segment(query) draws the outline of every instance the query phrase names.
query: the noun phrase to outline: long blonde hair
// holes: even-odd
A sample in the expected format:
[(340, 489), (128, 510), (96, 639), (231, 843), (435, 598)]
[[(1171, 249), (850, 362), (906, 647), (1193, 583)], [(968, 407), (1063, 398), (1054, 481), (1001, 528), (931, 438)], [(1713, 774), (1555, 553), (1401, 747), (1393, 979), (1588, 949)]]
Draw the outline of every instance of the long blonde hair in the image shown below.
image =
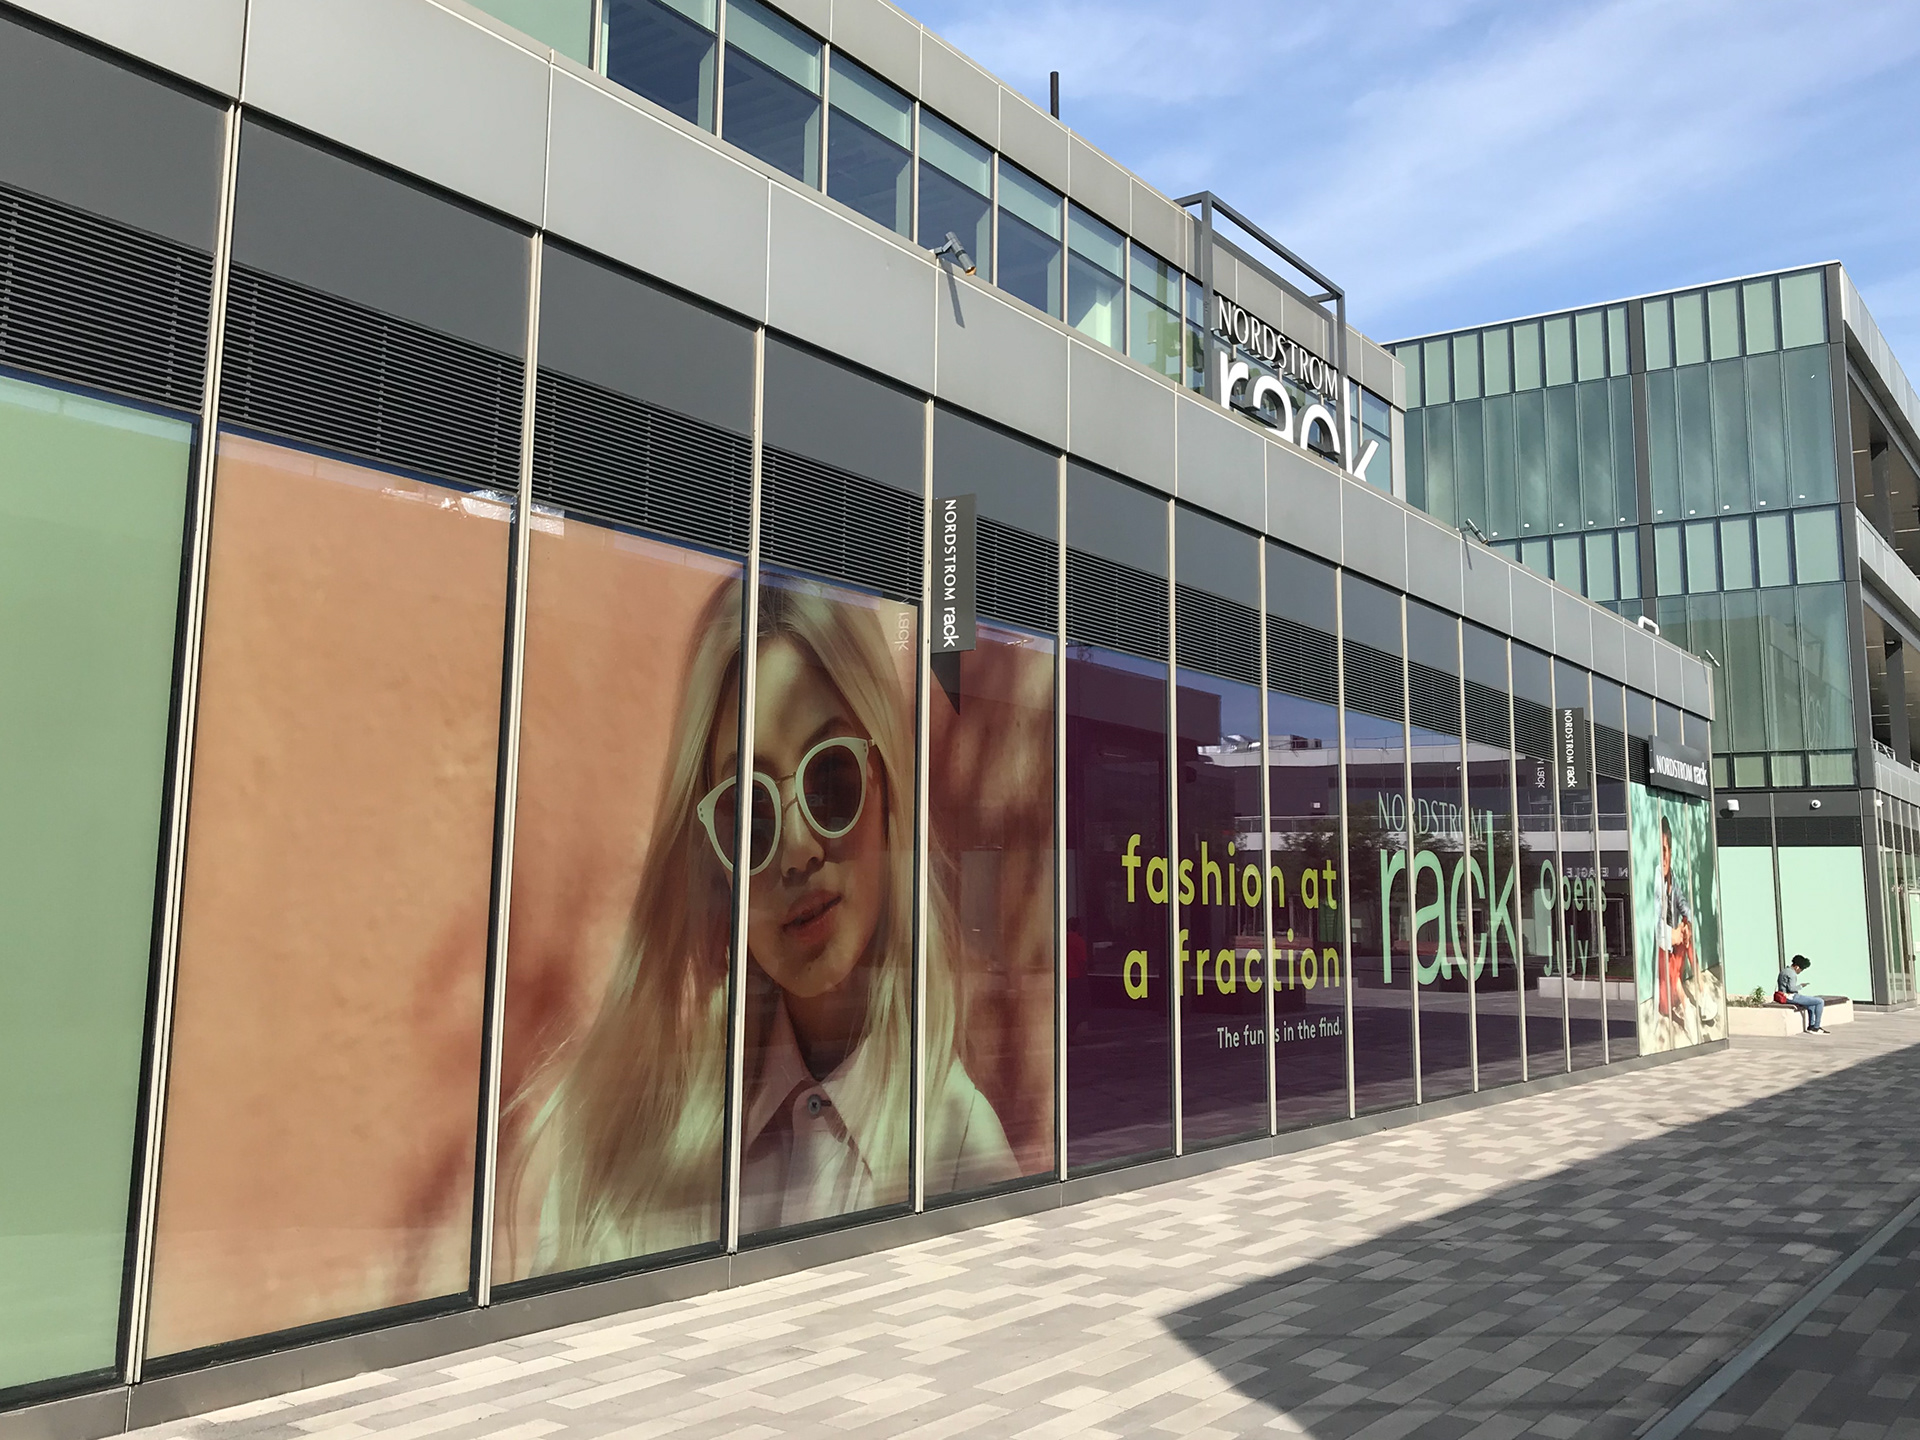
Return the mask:
[[(541, 1269), (565, 1270), (709, 1242), (719, 1233), (726, 1106), (731, 885), (697, 816), (697, 804), (713, 783), (708, 757), (723, 698), (740, 673), (742, 584), (736, 579), (720, 587), (701, 614), (668, 756), (669, 770), (620, 954), (597, 1013), (584, 1035), (556, 1055), (514, 1103), (528, 1106), (550, 1085), (531, 1122), (514, 1187), (527, 1180), (526, 1156), (545, 1146), (554, 1165), (541, 1228), (554, 1227), (552, 1254), (541, 1256)], [(846, 1093), (848, 1129), (860, 1137), (879, 1204), (906, 1198), (911, 1109), (914, 907), (914, 727), (901, 698), (900, 675), (877, 615), (863, 603), (840, 600), (818, 584), (783, 576), (762, 583), (755, 648), (786, 637), (818, 661), (879, 754), (887, 837), (887, 891), (868, 954), (867, 1012), (856, 1042)], [(953, 1064), (961, 1020), (947, 943), (956, 933), (946, 865), (930, 864), (925, 1022), (928, 1094), (940, 1094)], [(757, 965), (747, 965), (745, 1096), (754, 1094), (764, 1038), (775, 1017), (780, 991)]]

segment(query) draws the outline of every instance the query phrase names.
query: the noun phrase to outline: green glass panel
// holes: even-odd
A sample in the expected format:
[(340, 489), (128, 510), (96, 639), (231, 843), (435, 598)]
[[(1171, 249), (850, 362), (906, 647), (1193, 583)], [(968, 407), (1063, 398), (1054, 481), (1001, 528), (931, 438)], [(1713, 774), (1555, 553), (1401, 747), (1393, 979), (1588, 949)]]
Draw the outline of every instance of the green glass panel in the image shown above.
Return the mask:
[(1817, 753), (1809, 755), (1809, 784), (1816, 787), (1852, 787), (1855, 783), (1854, 754), (1850, 751)]
[(1650, 496), (1653, 512), (1651, 518), (1670, 518), (1680, 513), (1680, 474), (1676, 375), (1670, 370), (1650, 372), (1646, 382), (1648, 398), (1648, 435)]
[(830, 69), (830, 93), (832, 106), (903, 149), (911, 149), (912, 103), (908, 97), (847, 59), (843, 53), (835, 52)]
[(1585, 548), (1585, 571), (1587, 588), (1586, 593), (1597, 602), (1610, 602), (1619, 598), (1615, 568), (1614, 537), (1611, 532), (1584, 536)]
[(1785, 513), (1755, 515), (1754, 520), (1755, 548), (1758, 584), (1762, 587), (1783, 586), (1791, 583), (1789, 520)]
[(1842, 578), (1840, 541), (1837, 511), (1830, 509), (1793, 511), (1795, 578), (1800, 585), (1837, 581)]
[(1512, 389), (1510, 342), (1509, 331), (1504, 327), (1483, 332), (1482, 341), (1486, 396), (1504, 395)]
[(1727, 721), (1727, 745), (1734, 750), (1759, 750), (1767, 748), (1764, 666), (1760, 636), (1758, 592), (1727, 592), (1723, 597), (1725, 651), (1717, 651), (1726, 674), (1728, 705), (1723, 713)]
[(1751, 521), (1743, 517), (1721, 520), (1720, 525), (1722, 588), (1729, 590), (1753, 588), (1755, 581)]
[(1572, 347), (1572, 324), (1570, 316), (1556, 316), (1543, 321), (1542, 330), (1545, 355), (1545, 371), (1546, 383), (1549, 387), (1570, 383), (1574, 377)]
[(1737, 288), (1726, 285), (1707, 292), (1707, 306), (1710, 358), (1717, 361), (1737, 357), (1741, 354)]
[(1455, 505), (1452, 407), (1428, 411), (1425, 466), (1426, 488), (1424, 508), (1430, 513), (1450, 524), (1458, 524)]
[(1482, 402), (1468, 401), (1453, 406), (1455, 511), (1457, 524), (1470, 518), (1485, 531), (1489, 527), (1484, 446), (1484, 427), (1481, 414)]
[(1615, 377), (1628, 375), (1630, 368), (1630, 354), (1628, 340), (1627, 311), (1625, 306), (1610, 307), (1606, 313), (1608, 354), (1608, 375)]
[(819, 41), (791, 21), (753, 0), (728, 0), (726, 42), (813, 95), (819, 95), (821, 87), (823, 49)]
[(1539, 322), (1527, 322), (1513, 326), (1513, 364), (1514, 390), (1519, 391), (1538, 389), (1541, 384), (1541, 332)]
[(1787, 955), (1803, 952), (1817, 960), (1816, 980), (1819, 991), (1867, 1002), (1873, 1000), (1869, 938), (1866, 920), (1865, 876), (1858, 845), (1827, 847), (1781, 846), (1779, 853), (1782, 948)]
[(1602, 312), (1593, 311), (1580, 314), (1575, 318), (1577, 378), (1583, 381), (1605, 378), (1606, 373), (1604, 331), (1604, 317)]
[(1640, 597), (1640, 562), (1639, 533), (1636, 529), (1618, 532), (1618, 559), (1619, 595), (1622, 600), (1632, 600)]
[[(1613, 447), (1613, 418), (1609, 402), (1608, 383), (1602, 380), (1582, 383), (1576, 387), (1579, 429), (1580, 461), (1581, 522), (1589, 526), (1617, 524), (1615, 489), (1615, 459)], [(1626, 467), (1631, 468), (1631, 450), (1625, 456)]]
[(1780, 278), (1779, 285), (1781, 320), (1781, 342), (1784, 349), (1825, 343), (1828, 339), (1826, 322), (1824, 272), (1816, 270)]
[(1613, 522), (1620, 524), (1634, 523), (1639, 517), (1639, 499), (1634, 467), (1632, 382), (1624, 376), (1609, 381), (1608, 403), (1611, 419), (1615, 492), (1613, 506)]
[(1716, 550), (1715, 521), (1704, 520), (1688, 522), (1685, 527), (1686, 571), (1686, 590), (1693, 594), (1719, 590)]
[(1774, 306), (1774, 284), (1769, 278), (1747, 282), (1742, 288), (1742, 306), (1746, 336), (1746, 352), (1751, 355), (1772, 351), (1778, 348), (1778, 338)]
[[(991, 194), (992, 153), (976, 141), (934, 116), (923, 111), (921, 118), (919, 152), (922, 163), (931, 166), (982, 197)], [(973, 259), (984, 265), (984, 257), (976, 255)]]
[(1643, 318), (1647, 354), (1646, 363), (1649, 371), (1669, 368), (1672, 364), (1671, 307), (1666, 298), (1644, 302)]
[(115, 1362), (151, 943), (191, 436), (187, 423), (0, 377), (0, 689), (0, 1051), (0, 1389), (108, 1367)]
[(1399, 346), (1394, 353), (1404, 367), (1409, 410), (1424, 405), (1421, 359), (1421, 346), (1417, 344)]
[(1555, 536), (1553, 543), (1552, 566), (1553, 578), (1565, 588), (1583, 593), (1585, 584), (1582, 567), (1582, 537), (1578, 535)]
[(1795, 598), (1790, 589), (1753, 592), (1758, 596), (1767, 675), (1769, 749), (1801, 749), (1806, 745), (1803, 710), (1802, 647), (1796, 631)]
[[(1052, 240), (1058, 241), (1062, 238), (1064, 203), (1059, 194), (1004, 160), (1000, 164), (998, 197), (1001, 209), (1023, 221)], [(1007, 263), (1003, 250), (1003, 265)]]
[(592, 0), (476, 0), (477, 8), (505, 22), (532, 38), (583, 65), (589, 62), (589, 43), (593, 10)]
[(1516, 396), (1513, 409), (1516, 482), (1518, 501), (1518, 534), (1549, 529), (1546, 445), (1545, 395), (1536, 389)]
[(1454, 336), (1452, 343), (1454, 394), (1456, 400), (1476, 399), (1480, 396), (1479, 337), (1477, 333)]
[(1445, 339), (1426, 342), (1422, 367), (1424, 376), (1424, 403), (1429, 406), (1450, 403), (1452, 397), (1450, 385), (1449, 345)]
[(1768, 784), (1766, 755), (1737, 755), (1733, 757), (1733, 784), (1734, 788), (1753, 789), (1763, 788)]
[(1551, 558), (1551, 540), (1546, 538), (1523, 540), (1520, 545), (1520, 557), (1522, 565), (1545, 578), (1551, 578), (1552, 571)]
[(1753, 501), (1757, 508), (1779, 507), (1788, 503), (1787, 438), (1782, 371), (1783, 357), (1776, 352), (1751, 356), (1745, 363), (1748, 406), (1749, 446)]
[(1827, 352), (1815, 347), (1785, 357), (1789, 482), (1795, 503), (1828, 501), (1836, 498), (1832, 395)]
[(1426, 509), (1425, 459), (1424, 438), (1426, 411), (1415, 410), (1406, 413), (1404, 426), (1405, 446), (1404, 472), (1408, 503), (1422, 510)]
[(1689, 516), (1714, 513), (1716, 508), (1709, 372), (1701, 366), (1681, 370), (1675, 377), (1678, 406), (1680, 463), (1680, 512)]
[(1712, 390), (1713, 438), (1717, 509), (1724, 511), (1745, 511), (1752, 508), (1744, 361), (1735, 359), (1713, 362), (1709, 368)]
[(1659, 595), (1677, 595), (1684, 591), (1684, 569), (1682, 557), (1681, 530), (1677, 524), (1654, 527), (1656, 590)]
[(1579, 434), (1576, 394), (1570, 386), (1546, 391), (1547, 459), (1550, 520), (1554, 528), (1577, 528), (1581, 521)]
[(1806, 784), (1807, 769), (1804, 755), (1798, 753), (1774, 755), (1770, 757), (1771, 783), (1777, 788), (1803, 788)]
[(1675, 364), (1684, 366), (1701, 363), (1707, 358), (1703, 309), (1703, 298), (1699, 292), (1672, 297), (1674, 328), (1674, 352)]
[(1482, 402), (1488, 519), (1485, 523), (1490, 537), (1510, 536), (1517, 532), (1519, 507), (1514, 448), (1514, 399), (1506, 394)]
[(1756, 989), (1772, 993), (1782, 956), (1779, 950), (1773, 852), (1770, 845), (1723, 847), (1719, 850), (1719, 875), (1724, 919), (1722, 935), (1726, 967), (1726, 984), (1729, 995), (1749, 995)]

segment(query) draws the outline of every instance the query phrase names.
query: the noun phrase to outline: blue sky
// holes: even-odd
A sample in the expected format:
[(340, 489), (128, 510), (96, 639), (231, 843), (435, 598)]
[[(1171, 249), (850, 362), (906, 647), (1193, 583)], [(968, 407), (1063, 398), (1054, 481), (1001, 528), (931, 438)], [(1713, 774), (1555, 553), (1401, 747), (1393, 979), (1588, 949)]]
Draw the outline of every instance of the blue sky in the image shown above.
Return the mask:
[(1920, 380), (1920, 2), (1860, 0), (1608, 0), (1580, 5), (1499, 0), (1387, 0), (1349, 5), (1147, 0), (903, 0), (929, 26), (1044, 106), (1049, 69), (1062, 71), (1064, 121), (1167, 193), (1214, 190), (1347, 287), (1352, 321), (1381, 341), (1808, 262), (1841, 259), (1912, 377)]

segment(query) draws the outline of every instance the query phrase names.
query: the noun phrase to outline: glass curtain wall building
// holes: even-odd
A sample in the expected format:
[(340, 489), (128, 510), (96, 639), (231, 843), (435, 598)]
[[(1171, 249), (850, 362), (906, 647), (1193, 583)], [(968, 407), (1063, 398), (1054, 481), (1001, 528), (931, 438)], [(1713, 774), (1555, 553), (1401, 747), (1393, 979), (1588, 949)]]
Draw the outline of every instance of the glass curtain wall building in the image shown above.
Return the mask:
[[(1658, 787), (1648, 742), (1704, 745), (1714, 697), (1699, 661), (1458, 538), (1320, 452), (1189, 387), (1187, 361), (1216, 374), (1229, 349), (1190, 301), (1200, 227), (1103, 156), (1051, 172), (1048, 146), (989, 126), (965, 87), (909, 86), (881, 43), (817, 36), (773, 8), (606, 2), (587, 41), (540, 6), (496, 34), (539, 79), (518, 91), (473, 58), (474, 21), (414, 0), (393, 29), (244, 33), (250, 78), (338, 72), (337, 111), (237, 98), (238, 73), (170, 70), (7, 9), (1, 19), (0, 350), (0, 798), (0, 1418), (96, 1435), (350, 1371), (390, 1345), (461, 1349), (482, 1323), (525, 1330), (1059, 1204), (1172, 1171), (1273, 1153), (1283, 1131), (1353, 1134), (1355, 1118), (1720, 1042), (1725, 1032), (1709, 800)], [(393, 53), (471, 91), (462, 112), (510, 117), (487, 145), (369, 119)], [(1401, 367), (1350, 333), (1355, 429), (1398, 440)], [(973, 516), (969, 647), (935, 546), (948, 509)], [(1595, 726), (1593, 774), (1542, 782), (1569, 696)], [(1323, 346), (1336, 320), (1260, 275), (1281, 318)], [(1686, 956), (1662, 947), (1654, 917), (1678, 893), (1700, 924)], [(675, 172), (712, 201), (662, 225)], [(1211, 276), (1251, 305), (1251, 258)], [(931, 254), (952, 230), (978, 273)]]
[[(1831, 265), (1770, 274), (1405, 342), (1394, 347), (1408, 374), (1404, 480), (1408, 501), (1598, 605), (1657, 624), (1662, 634), (1708, 661), (1714, 683), (1713, 780), (1723, 797), (1718, 823), (1727, 852), (1724, 897), (1738, 927), (1736, 990), (1770, 989), (1780, 959), (1802, 951), (1815, 958), (1822, 989), (1864, 1001), (1904, 1004), (1914, 993), (1898, 855), (1876, 817), (1904, 798), (1915, 750), (1904, 646), (1914, 634), (1914, 393), (1841, 267)], [(1602, 817), (1623, 813), (1601, 786)]]

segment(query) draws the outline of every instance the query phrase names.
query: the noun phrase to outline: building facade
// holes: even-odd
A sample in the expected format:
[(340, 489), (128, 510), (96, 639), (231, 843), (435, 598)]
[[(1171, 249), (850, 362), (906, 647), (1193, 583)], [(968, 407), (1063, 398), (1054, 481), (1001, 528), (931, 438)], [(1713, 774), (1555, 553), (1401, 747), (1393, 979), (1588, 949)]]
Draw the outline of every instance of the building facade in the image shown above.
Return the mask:
[(1904, 649), (1916, 632), (1914, 392), (1842, 266), (1830, 263), (1399, 343), (1409, 382), (1405, 475), (1408, 500), (1534, 570), (1626, 616), (1645, 616), (1711, 666), (1718, 717), (1713, 744), (1730, 987), (1770, 990), (1783, 958), (1805, 952), (1823, 989), (1874, 1004), (1907, 1004), (1914, 998), (1913, 748)]
[(0, 1435), (98, 1435), (1447, 1109), (1725, 1041), (1705, 662), (1407, 506), (1407, 367), (1344, 324), (1344, 293), (1211, 196), (1169, 200), (883, 2), (465, 6), (456, 0), (45, 0), (0, 8), (0, 845)]

